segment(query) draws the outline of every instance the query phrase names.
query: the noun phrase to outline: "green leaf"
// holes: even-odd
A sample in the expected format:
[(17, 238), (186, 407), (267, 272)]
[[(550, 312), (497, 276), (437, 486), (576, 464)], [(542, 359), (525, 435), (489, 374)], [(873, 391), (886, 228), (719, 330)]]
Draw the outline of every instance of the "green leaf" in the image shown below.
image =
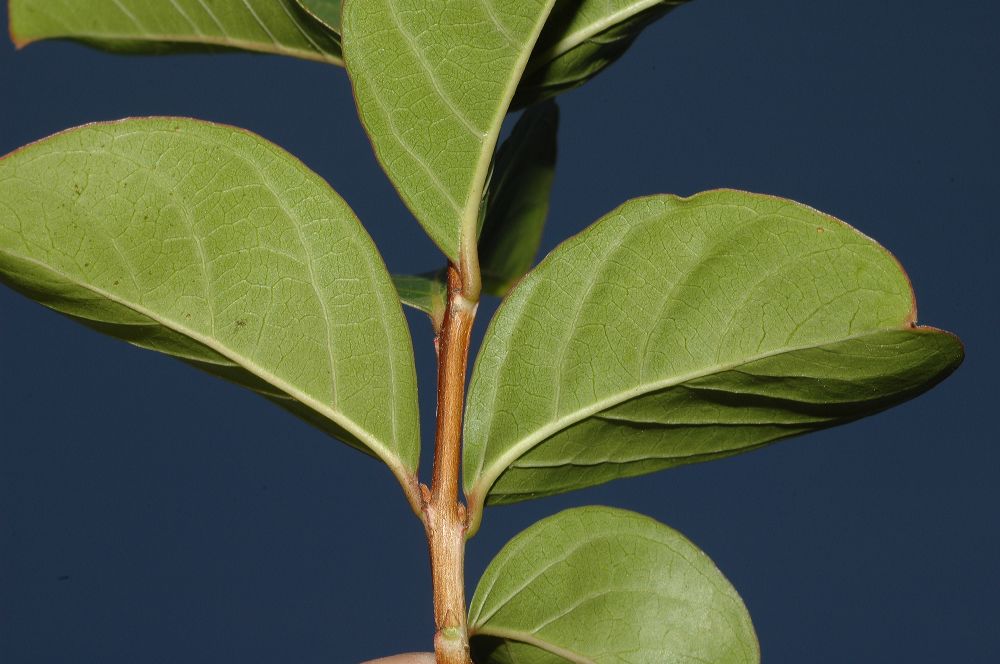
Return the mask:
[(644, 28), (688, 0), (558, 0), (532, 55), (512, 105), (517, 109), (557, 95), (583, 84), (595, 76), (625, 53)]
[(339, 34), (341, 30), (341, 0), (298, 0), (299, 4), (311, 15), (330, 29)]
[(0, 281), (53, 309), (98, 330), (142, 347), (176, 356), (200, 368), (257, 391), (351, 445), (382, 459), (402, 481), (409, 482), (416, 470), (419, 448), (415, 372), (408, 329), (388, 274), (373, 243), (345, 202), (320, 178), (283, 150), (246, 131), (184, 119), (154, 118), (85, 126), (38, 142), (0, 159)]
[(39, 40), (64, 38), (83, 42), (95, 47), (118, 52), (143, 53), (160, 53), (233, 49), (290, 56), (341, 65), (342, 59), (338, 36), (306, 14), (295, 0), (10, 0), (9, 15), (11, 36), (18, 48)]
[(425, 313), (430, 317), (435, 330), (439, 330), (443, 321), (447, 302), (447, 289), (444, 270), (417, 275), (392, 275), (393, 282), (402, 303)]
[(915, 305), (908, 278), (888, 251), (842, 222), (791, 201), (734, 191), (713, 191), (686, 198), (658, 196), (630, 201), (558, 248), (522, 280), (502, 304), (488, 330), (471, 379), (465, 433), (465, 487), (478, 520), (484, 499), (492, 503), (513, 502), (745, 451), (785, 437), (854, 420), (918, 395), (948, 375), (962, 360), (961, 342), (947, 333), (915, 326)]
[(759, 648), (750, 617), (739, 595), (707, 556), (677, 532), (645, 516), (623, 510), (600, 507), (586, 507), (567, 510), (536, 523), (510, 541), (488, 566), (471, 602), (469, 625), (474, 660), (479, 664), (616, 664), (621, 662), (743, 664), (760, 662)]
[(483, 228), (479, 243), (479, 251), (484, 291), (501, 297), (531, 268), (540, 243), (549, 205), (549, 197), (554, 176), (557, 144), (558, 109), (553, 101), (526, 110), (516, 125), (511, 135), (500, 148), (490, 182)]
[(477, 3), (452, 0), (349, 0), (343, 10), (345, 59), (362, 119), (380, 163), (419, 222), (452, 262), (474, 261), (479, 208), (500, 128), (524, 66), (554, 0), (483, 0)]

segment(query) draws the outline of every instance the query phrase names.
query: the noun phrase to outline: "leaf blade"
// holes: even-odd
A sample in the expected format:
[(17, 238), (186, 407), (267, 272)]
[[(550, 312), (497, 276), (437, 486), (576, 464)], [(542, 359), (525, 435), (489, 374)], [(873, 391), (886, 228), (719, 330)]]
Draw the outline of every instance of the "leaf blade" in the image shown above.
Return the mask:
[(436, 0), (429, 2), (392, 2), (388, 0), (349, 0), (343, 10), (345, 56), (360, 115), (380, 163), (410, 210), (451, 262), (475, 261), (475, 245), (481, 199), (500, 128), (522, 71), (553, 0), (485, 0), (476, 4)]
[[(212, 373), (255, 390), (352, 445), (383, 460), (402, 481), (414, 472), (418, 455), (415, 378), (408, 332), (386, 270), (372, 243), (346, 204), (318, 177), (281, 149), (243, 130), (176, 118), (154, 118), (84, 126), (33, 144), (0, 159), (0, 281), (74, 319), (136, 345), (175, 356)], [(382, 413), (371, 410), (372, 398), (387, 405)], [(363, 353), (359, 338), (378, 350)]]
[[(635, 400), (639, 407), (629, 414), (627, 402), (580, 421), (569, 431), (556, 433), (544, 443), (517, 458), (518, 473), (501, 474), (490, 491), (488, 504), (504, 504), (561, 493), (622, 478), (636, 476), (689, 464), (720, 459), (803, 434), (845, 424), (892, 407), (926, 391), (943, 379), (961, 359), (960, 343), (951, 335), (926, 328), (891, 331), (856, 338), (842, 343), (869, 347), (853, 356), (881, 372), (894, 371), (890, 377), (896, 384), (858, 381), (852, 388), (858, 390), (862, 384), (875, 391), (872, 398), (855, 402), (833, 402), (817, 405), (812, 413), (806, 400), (772, 399), (750, 390), (739, 392), (740, 378), (766, 367), (771, 359), (781, 360), (775, 364), (809, 362), (804, 357), (813, 352), (851, 355), (835, 345), (806, 348), (700, 376)], [(587, 440), (613, 440), (630, 450), (609, 463), (587, 446)], [(894, 348), (919, 355), (918, 363), (897, 362), (892, 358), (879, 358), (879, 349)], [(657, 421), (647, 410), (655, 407), (666, 413), (668, 408), (681, 409), (676, 420)], [(818, 384), (832, 380), (829, 373), (795, 377)], [(708, 410), (712, 417), (707, 421), (686, 421), (700, 412)], [(757, 420), (732, 422), (736, 413), (744, 415), (750, 412)], [(568, 455), (573, 456), (572, 473), (564, 472)]]
[(342, 55), (338, 36), (307, 15), (295, 0), (170, 0), (166, 2), (149, 2), (145, 0), (10, 0), (9, 15), (11, 36), (18, 48), (44, 39), (70, 39), (109, 51), (144, 53), (162, 53), (197, 50), (237, 50), (284, 55), (342, 66)]
[[(611, 508), (586, 507), (567, 510), (534, 524), (511, 540), (487, 567), (470, 605), (470, 635), (476, 662), (536, 664), (565, 661), (601, 664), (622, 661), (665, 661), (759, 662), (759, 649), (749, 616), (737, 593), (709, 559), (678, 532), (639, 514)], [(503, 652), (513, 647), (517, 655)]]
[[(681, 418), (666, 422), (663, 407), (684, 408), (682, 415), (709, 407), (704, 403), (661, 394), (671, 389), (686, 393), (696, 381), (753, 369), (754, 364), (776, 356), (800, 372), (813, 371), (815, 381), (831, 381), (845, 365), (857, 379), (854, 409), (843, 413), (828, 402), (824, 416), (797, 422), (802, 432), (855, 419), (921, 393), (953, 370), (962, 359), (961, 345), (953, 336), (914, 326), (915, 306), (908, 279), (889, 253), (844, 223), (790, 201), (732, 191), (716, 191), (682, 199), (663, 195), (630, 201), (557, 249), (508, 296), (491, 324), (473, 372), (466, 429), (465, 488), (473, 505), (530, 498), (753, 448), (791, 434), (783, 428), (761, 438), (762, 429), (754, 429), (743, 448), (729, 435), (733, 448), (718, 449), (709, 431)], [(608, 464), (600, 474), (579, 472), (579, 466), (595, 465), (602, 456)], [(712, 404), (716, 418), (733, 416), (723, 405)], [(825, 353), (831, 361), (817, 365), (808, 353)], [(663, 457), (642, 467), (642, 454)], [(867, 385), (861, 379), (866, 368), (876, 372)], [(627, 437), (613, 420), (628, 420)]]

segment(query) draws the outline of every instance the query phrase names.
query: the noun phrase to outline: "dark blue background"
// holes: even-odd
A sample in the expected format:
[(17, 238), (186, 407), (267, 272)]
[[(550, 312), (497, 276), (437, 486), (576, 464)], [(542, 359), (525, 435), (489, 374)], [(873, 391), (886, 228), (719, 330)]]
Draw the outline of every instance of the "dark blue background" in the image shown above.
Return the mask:
[[(739, 457), (625, 481), (553, 499), (490, 511), (469, 550), (470, 590), (489, 559), (508, 538), (541, 516), (575, 504), (611, 504), (647, 513), (687, 534), (713, 558), (749, 604), (767, 663), (1000, 662), (997, 404), (997, 243), (999, 4), (990, 0), (947, 3), (905, 0), (849, 4), (792, 0), (697, 0), (650, 28), (624, 60), (587, 86), (562, 97), (561, 154), (545, 251), (629, 197), (662, 191), (687, 194), (724, 185), (791, 197), (843, 218), (889, 247), (908, 268), (919, 298), (922, 322), (957, 331), (967, 343), (967, 364), (933, 392), (878, 417)], [(4, 289), (0, 298), (0, 663), (65, 662), (349, 662), (394, 651), (430, 648), (429, 580), (422, 533), (390, 475), (380, 465), (324, 436), (249, 393), (169, 359), (99, 336)], [(435, 268), (439, 257), (381, 174), (360, 127), (343, 70), (273, 57), (114, 57), (71, 44), (42, 43), (19, 53), (0, 45), (0, 154), (74, 124), (133, 115), (177, 114), (245, 126), (287, 148), (324, 176), (359, 213), (395, 272)], [(428, 325), (412, 317), (424, 409), (432, 414), (433, 356)], [(481, 307), (480, 335), (496, 304), (492, 300)]]

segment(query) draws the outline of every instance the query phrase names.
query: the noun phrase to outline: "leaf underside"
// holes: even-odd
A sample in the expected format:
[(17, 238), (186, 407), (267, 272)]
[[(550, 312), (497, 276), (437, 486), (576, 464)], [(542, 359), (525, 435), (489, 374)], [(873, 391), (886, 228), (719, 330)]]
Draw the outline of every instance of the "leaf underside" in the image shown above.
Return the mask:
[(553, 0), (484, 0), (478, 3), (461, 0), (353, 0), (345, 5), (343, 15), (345, 57), (361, 118), (382, 166), (419, 223), (452, 262), (460, 263), (462, 247), (474, 246), (483, 191), (500, 128), (516, 86)]
[[(554, 102), (547, 102), (526, 110), (519, 119), (513, 131), (500, 147), (480, 211), (482, 226), (478, 246), (483, 292), (501, 297), (531, 268), (539, 246), (549, 206), (549, 199), (555, 168), (558, 109)], [(419, 275), (394, 275), (394, 281), (403, 303), (427, 313), (437, 330), (442, 322), (446, 300), (446, 269)]]
[(697, 662), (717, 664), (754, 664), (760, 661), (759, 649), (749, 614), (735, 590), (705, 554), (677, 532), (645, 516), (623, 510), (600, 507), (584, 507), (564, 511), (531, 526), (508, 543), (487, 568), (471, 602), (469, 622), (473, 660), (479, 664), (616, 664), (623, 662), (666, 664)]
[(154, 118), (85, 126), (35, 143), (0, 160), (0, 280), (28, 296), (91, 327), (141, 347), (173, 355), (207, 371), (257, 391), (348, 444), (383, 459), (400, 478), (415, 471), (419, 452), (415, 377), (409, 333), (388, 274), (372, 242), (348, 206), (321, 179), (281, 149), (243, 130), (177, 118)]
[[(20, 47), (43, 39), (69, 39), (114, 52), (156, 54), (237, 50), (275, 54), (343, 65), (341, 42), (341, 0), (53, 0), (8, 0), (12, 39)], [(686, 0), (557, 0), (531, 55), (510, 107), (513, 111), (568, 91), (590, 80), (624, 54), (644, 28)]]
[(294, 0), (9, 0), (10, 35), (19, 47), (44, 39), (70, 39), (109, 51), (135, 53), (161, 53), (199, 51), (238, 50), (283, 55), (340, 65), (342, 61), (339, 36), (311, 16)]
[(465, 488), (473, 504), (514, 502), (754, 449), (775, 440), (857, 419), (923, 393), (955, 369), (964, 355), (959, 340), (950, 334), (914, 325), (915, 305), (907, 276), (888, 252), (844, 223), (788, 200), (733, 191), (713, 191), (687, 198), (658, 196), (631, 201), (556, 249), (511, 292), (490, 324), (471, 379), (465, 433)]

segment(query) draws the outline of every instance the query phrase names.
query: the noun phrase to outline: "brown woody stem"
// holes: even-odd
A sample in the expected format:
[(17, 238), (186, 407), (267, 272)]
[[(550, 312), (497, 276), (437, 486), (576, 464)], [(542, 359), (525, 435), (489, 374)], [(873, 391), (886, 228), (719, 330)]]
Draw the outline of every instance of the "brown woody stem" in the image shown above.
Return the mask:
[(424, 520), (430, 554), (436, 631), (435, 650), (438, 664), (470, 664), (464, 586), (464, 553), (467, 522), (465, 505), (459, 500), (459, 486), (465, 382), (470, 336), (478, 304), (466, 297), (458, 270), (453, 266), (448, 269), (448, 302), (437, 343), (438, 357), (437, 426), (431, 488), (422, 487)]

